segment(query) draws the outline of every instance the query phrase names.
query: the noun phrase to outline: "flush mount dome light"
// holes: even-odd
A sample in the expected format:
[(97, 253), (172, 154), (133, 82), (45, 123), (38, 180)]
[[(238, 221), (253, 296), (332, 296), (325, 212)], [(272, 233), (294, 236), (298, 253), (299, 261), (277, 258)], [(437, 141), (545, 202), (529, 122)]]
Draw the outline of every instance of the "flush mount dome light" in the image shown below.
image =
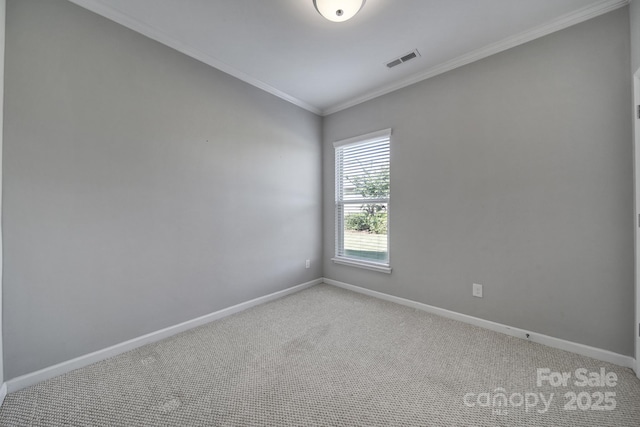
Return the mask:
[(342, 22), (350, 19), (357, 14), (364, 4), (366, 0), (312, 0), (316, 9), (322, 16), (331, 21), (336, 22)]

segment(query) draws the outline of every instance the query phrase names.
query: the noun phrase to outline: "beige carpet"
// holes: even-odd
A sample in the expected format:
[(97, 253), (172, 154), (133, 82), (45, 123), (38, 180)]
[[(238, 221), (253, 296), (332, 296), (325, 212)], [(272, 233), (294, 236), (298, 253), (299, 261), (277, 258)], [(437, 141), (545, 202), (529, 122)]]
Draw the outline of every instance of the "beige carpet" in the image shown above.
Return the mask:
[[(640, 383), (631, 370), (568, 353), (325, 285), (321, 285), (249, 310), (8, 395), (0, 411), (1, 426), (339, 426), (640, 426)], [(576, 369), (600, 373), (601, 368), (618, 376), (614, 386), (576, 386)], [(536, 385), (537, 367), (572, 374), (566, 386)], [(506, 404), (497, 396), (503, 391), (507, 397)]]

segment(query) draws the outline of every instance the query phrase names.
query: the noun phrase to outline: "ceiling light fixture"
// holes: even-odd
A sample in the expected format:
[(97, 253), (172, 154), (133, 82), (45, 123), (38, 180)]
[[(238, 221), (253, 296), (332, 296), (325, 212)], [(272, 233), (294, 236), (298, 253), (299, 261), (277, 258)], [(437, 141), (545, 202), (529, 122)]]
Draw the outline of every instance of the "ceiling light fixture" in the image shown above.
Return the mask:
[(349, 20), (358, 13), (363, 6), (366, 0), (312, 0), (317, 11), (326, 19), (335, 22), (343, 22)]

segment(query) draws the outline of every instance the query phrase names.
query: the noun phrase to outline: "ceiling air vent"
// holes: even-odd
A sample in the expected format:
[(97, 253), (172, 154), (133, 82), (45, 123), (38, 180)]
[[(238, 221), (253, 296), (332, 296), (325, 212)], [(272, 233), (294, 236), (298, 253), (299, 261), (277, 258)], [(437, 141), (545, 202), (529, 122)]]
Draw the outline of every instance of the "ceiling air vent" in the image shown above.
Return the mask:
[(415, 58), (420, 56), (420, 54), (417, 49), (414, 50), (398, 58), (394, 59), (389, 62), (385, 63), (388, 68), (392, 68), (396, 66), (411, 60)]

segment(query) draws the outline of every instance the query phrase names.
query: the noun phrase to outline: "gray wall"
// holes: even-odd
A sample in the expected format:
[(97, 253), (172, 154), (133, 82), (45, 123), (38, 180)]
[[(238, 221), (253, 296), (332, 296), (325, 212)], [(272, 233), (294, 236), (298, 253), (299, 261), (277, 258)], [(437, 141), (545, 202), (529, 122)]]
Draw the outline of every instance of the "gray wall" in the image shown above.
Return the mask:
[[(0, 0), (0, 100), (4, 99), (4, 62), (5, 54), (4, 50), (5, 46), (6, 8), (6, 0)], [(3, 361), (2, 316), (2, 248), (2, 229), (0, 226), (0, 382), (4, 382), (4, 372)], [(3, 113), (4, 103), (0, 101), (0, 212), (2, 212), (2, 205), (1, 201), (2, 189), (2, 169), (1, 165), (2, 153), (3, 127), (4, 111)]]
[[(631, 39), (631, 64), (632, 80), (634, 75), (640, 68), (640, 0), (632, 0), (629, 7), (630, 13)], [(638, 290), (640, 285), (636, 284), (636, 288), (635, 301), (640, 301), (640, 297), (638, 294)], [(636, 350), (635, 355), (636, 359), (640, 358), (639, 350)], [(634, 131), (634, 142), (637, 137), (635, 129), (635, 124), (633, 125)], [(636, 313), (636, 321), (640, 320), (640, 313)], [(639, 197), (637, 193), (640, 189), (636, 189), (635, 198)], [(632, 121), (638, 120), (634, 113), (634, 115)], [(639, 172), (636, 165), (636, 174)], [(636, 241), (636, 252), (638, 249)]]
[[(24, 1), (8, 0), (7, 21), (3, 223), (5, 248), (4, 325), (6, 379), (37, 370), (207, 313), (321, 277), (321, 118), (63, 0)], [(305, 269), (305, 258), (312, 259), (312, 269)]]
[[(623, 8), (600, 17), (332, 115), (325, 119), (324, 134), (324, 273), (326, 277), (478, 317), (628, 355), (633, 355), (633, 167), (629, 108), (631, 104), (629, 11)], [(333, 214), (334, 184), (333, 141), (389, 127), (393, 128), (391, 147), (391, 276), (332, 263), (334, 240)], [(472, 298), (472, 282), (484, 284), (484, 299)]]
[[(63, 0), (7, 1), (3, 219), (5, 254), (4, 301), (5, 380), (324, 275), (335, 279), (479, 317), (629, 355), (633, 354), (633, 235), (629, 232), (633, 209), (629, 66), (640, 67), (638, 43), (629, 44), (629, 16), (626, 8), (325, 118), (322, 152), (322, 119)], [(392, 272), (391, 276), (333, 264), (333, 141), (392, 126)], [(638, 0), (633, 0), (631, 11), (634, 39), (638, 39)], [(471, 297), (471, 282), (485, 284), (485, 299)], [(321, 253), (323, 212), (325, 252)], [(312, 269), (304, 269), (305, 258), (312, 259)]]
[(630, 6), (631, 40), (631, 56), (632, 72), (635, 73), (640, 67), (640, 0), (632, 0)]

